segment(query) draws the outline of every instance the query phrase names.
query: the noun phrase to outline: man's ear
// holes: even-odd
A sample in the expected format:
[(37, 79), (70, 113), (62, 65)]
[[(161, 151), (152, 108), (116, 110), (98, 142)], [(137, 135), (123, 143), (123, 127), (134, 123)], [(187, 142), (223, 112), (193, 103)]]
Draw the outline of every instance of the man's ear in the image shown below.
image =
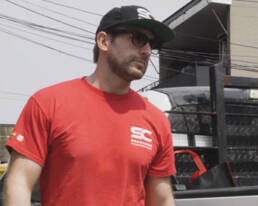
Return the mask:
[(100, 50), (104, 52), (105, 52), (109, 49), (108, 48), (110, 42), (110, 38), (106, 32), (102, 31), (98, 33), (96, 39), (97, 44)]

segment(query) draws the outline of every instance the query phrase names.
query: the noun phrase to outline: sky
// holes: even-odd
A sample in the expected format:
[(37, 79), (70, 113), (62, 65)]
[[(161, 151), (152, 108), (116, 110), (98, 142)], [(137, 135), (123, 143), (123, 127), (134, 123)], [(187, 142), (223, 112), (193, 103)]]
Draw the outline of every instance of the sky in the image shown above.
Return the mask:
[[(94, 40), (94, 33), (101, 18), (107, 11), (116, 6), (131, 5), (139, 5), (148, 8), (155, 19), (162, 21), (186, 4), (190, 0), (106, 0), (94, 0), (92, 1), (80, 0), (0, 0), (0, 54), (1, 58), (0, 77), (0, 124), (15, 124), (26, 102), (31, 95), (40, 89), (60, 82), (89, 75), (94, 71), (96, 66), (93, 62), (92, 51)], [(131, 89), (137, 90), (158, 80), (158, 57), (151, 57), (153, 64), (149, 63), (148, 69), (143, 79), (132, 82)]]

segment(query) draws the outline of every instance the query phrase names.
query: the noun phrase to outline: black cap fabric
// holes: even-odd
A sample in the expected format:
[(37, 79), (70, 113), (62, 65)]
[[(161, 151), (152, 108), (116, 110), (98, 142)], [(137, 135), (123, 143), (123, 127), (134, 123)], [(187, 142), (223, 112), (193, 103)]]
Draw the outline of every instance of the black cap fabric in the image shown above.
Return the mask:
[(124, 6), (122, 7), (118, 7), (114, 8), (104, 15), (102, 19), (96, 32), (96, 36), (99, 31), (105, 31), (112, 28), (113, 27), (123, 25), (132, 25), (140, 27), (148, 30), (153, 33), (154, 36), (156, 40), (157, 41), (161, 44), (162, 44), (171, 40), (174, 38), (174, 34), (172, 30), (164, 24), (158, 21), (156, 21), (147, 9), (143, 7), (137, 6)]

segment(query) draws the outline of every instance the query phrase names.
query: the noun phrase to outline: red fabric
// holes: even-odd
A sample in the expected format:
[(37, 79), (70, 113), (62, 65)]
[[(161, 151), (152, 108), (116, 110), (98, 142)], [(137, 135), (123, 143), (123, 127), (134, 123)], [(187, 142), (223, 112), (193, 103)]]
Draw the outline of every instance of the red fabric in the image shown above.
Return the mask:
[(98, 205), (113, 206), (144, 206), (145, 193), (144, 180), (147, 175), (163, 177), (175, 174), (174, 160), (170, 126), (165, 115), (132, 90), (127, 95), (116, 95), (104, 92), (91, 86), (82, 78), (59, 84), (39, 91), (30, 98), (21, 115), (13, 131), (17, 136), (10, 137), (7, 146), (9, 150), (13, 149), (40, 164), (43, 168), (41, 179), (41, 201), (43, 206), (68, 206), (81, 205), (94, 206)]

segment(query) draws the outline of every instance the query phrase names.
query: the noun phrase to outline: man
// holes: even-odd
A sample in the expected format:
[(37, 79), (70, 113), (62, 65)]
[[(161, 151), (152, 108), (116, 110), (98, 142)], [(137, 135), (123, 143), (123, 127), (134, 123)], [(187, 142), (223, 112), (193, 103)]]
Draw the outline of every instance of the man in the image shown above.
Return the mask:
[(131, 81), (142, 78), (145, 72), (152, 49), (158, 49), (162, 43), (169, 41), (174, 37), (171, 30), (160, 22), (154, 20), (147, 9), (136, 6), (126, 6), (110, 10), (102, 19), (96, 33), (96, 45), (94, 49), (94, 58), (97, 64), (96, 70), (92, 75), (62, 83), (41, 90), (30, 98), (23, 111), (7, 144), (7, 148), (11, 153), (11, 157), (5, 189), (5, 206), (30, 205), (31, 192), (36, 182), (40, 178), (41, 201), (43, 206), (72, 206), (76, 205), (91, 206), (169, 206), (175, 205), (169, 178), (175, 172), (173, 151), (170, 125), (164, 114), (149, 103), (130, 88)]

